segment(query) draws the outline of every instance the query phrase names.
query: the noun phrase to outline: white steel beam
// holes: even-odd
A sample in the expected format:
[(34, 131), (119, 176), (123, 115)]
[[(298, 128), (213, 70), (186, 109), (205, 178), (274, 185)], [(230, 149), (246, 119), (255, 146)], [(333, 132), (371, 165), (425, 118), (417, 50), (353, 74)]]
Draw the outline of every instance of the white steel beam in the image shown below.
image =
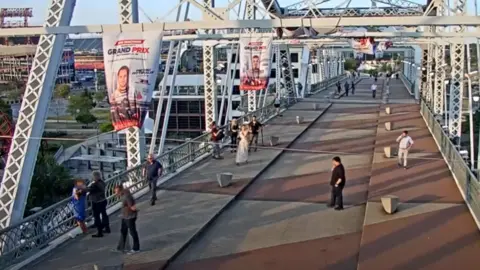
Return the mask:
[[(257, 97), (257, 91), (255, 91), (249, 90), (251, 91), (247, 91), (248, 103), (247, 101), (248, 107), (248, 112), (251, 112), (256, 111), (257, 107), (256, 101)], [(254, 20), (255, 18), (255, 6), (253, 0), (246, 0), (246, 18), (250, 20)], [(247, 29), (246, 33), (250, 34), (255, 32), (255, 29)]]
[[(127, 167), (133, 167), (142, 163), (144, 159), (145, 153), (145, 139), (144, 132), (143, 128), (131, 127), (126, 130), (127, 154)], [(134, 24), (138, 23), (138, 0), (118, 0), (120, 12), (119, 16), (121, 24)]]
[(435, 45), (435, 62), (434, 93), (434, 114), (439, 115), (443, 115), (444, 111), (444, 100), (445, 84), (444, 82), (446, 77), (445, 70), (445, 46), (441, 45)]
[[(204, 102), (205, 106), (205, 119), (206, 131), (209, 131), (212, 123), (216, 121), (217, 113), (217, 91), (215, 75), (214, 71), (215, 57), (215, 43), (207, 42), (203, 44), (203, 57), (204, 79), (204, 92), (205, 98)], [(214, 8), (215, 6), (214, 0), (204, 0), (204, 7)], [(199, 29), (197, 28), (207, 29), (197, 25), (197, 26), (189, 29)], [(216, 20), (215, 24), (220, 24)], [(204, 14), (204, 17), (208, 15), (209, 14)], [(222, 23), (223, 26), (223, 20)]]
[[(42, 35), (37, 46), (35, 58), (32, 65), (15, 130), (0, 190), (0, 228), (4, 228), (23, 219), (33, 173), (42, 136), (58, 68), (61, 61), (66, 35)], [(52, 0), (50, 4), (44, 25), (45, 27), (66, 26), (70, 24), (76, 0)]]
[[(480, 17), (474, 16), (441, 16), (437, 17), (433, 16), (418, 16), (406, 17), (398, 16), (396, 17), (384, 17), (354, 18), (331, 17), (329, 18), (298, 18), (255, 20), (223, 20), (220, 25), (218, 21), (203, 20), (199, 21), (175, 22), (140, 23), (129, 25), (121, 24), (99, 25), (66, 26), (54, 27), (48, 26), (40, 27), (18, 28), (8, 28), (0, 29), (0, 36), (17, 36), (51, 34), (70, 34), (89, 33), (122, 32), (131, 32), (154, 31), (160, 29), (165, 31), (180, 30), (203, 29), (243, 29), (250, 28), (263, 29), (304, 27), (306, 28), (335, 29), (339, 27), (360, 27), (403, 26), (407, 27), (430, 26), (480, 26)], [(464, 33), (465, 36), (476, 33), (473, 32), (469, 33)]]

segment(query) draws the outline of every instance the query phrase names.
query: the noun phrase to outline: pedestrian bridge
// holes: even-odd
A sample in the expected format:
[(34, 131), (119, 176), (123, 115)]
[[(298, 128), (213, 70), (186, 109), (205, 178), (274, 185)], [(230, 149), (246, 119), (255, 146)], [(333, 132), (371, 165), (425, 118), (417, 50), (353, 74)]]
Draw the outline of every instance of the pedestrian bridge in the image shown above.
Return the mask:
[[(112, 233), (100, 239), (77, 235), (68, 201), (61, 202), (26, 220), (21, 224), (2, 231), (3, 251), (0, 261), (0, 268), (49, 270), (54, 269), (91, 269), (95, 266), (118, 266), (123, 263), (124, 269), (303, 269), (357, 269), (361, 270), (410, 269), (477, 269), (480, 262), (480, 237), (477, 218), (480, 214), (479, 184), (424, 102), (417, 105), (401, 80), (391, 79), (388, 86), (386, 79), (380, 79), (376, 99), (372, 99), (370, 89), (372, 78), (364, 77), (357, 81), (355, 94), (328, 97), (336, 81), (328, 82), (313, 90), (324, 90), (288, 106), (281, 117), (274, 117), (274, 108), (267, 107), (255, 112), (266, 124), (258, 151), (250, 154), (248, 165), (235, 166), (234, 155), (226, 148), (222, 160), (211, 159), (208, 154), (208, 135), (200, 136), (159, 157), (167, 171), (159, 188), (157, 205), (150, 206), (147, 198), (141, 197), (147, 192), (145, 183), (140, 176), (141, 168), (137, 167), (109, 181), (109, 211), (112, 216)], [(130, 185), (135, 194), (140, 211), (137, 223), (142, 252), (132, 255), (111, 253), (119, 238), (118, 204), (110, 188), (119, 181)], [(345, 210), (339, 211), (327, 208), (330, 195), (329, 181), (332, 156), (341, 156), (348, 175), (344, 193)], [(397, 167), (396, 159), (385, 157), (384, 147), (395, 146), (395, 139), (404, 130), (408, 130), (415, 143), (409, 158), (409, 168), (405, 170)], [(399, 210), (392, 215), (385, 214), (380, 199), (387, 195), (397, 195), (400, 200)], [(218, 187), (216, 176), (224, 171), (234, 174), (233, 185), (223, 188)], [(271, 136), (279, 137), (279, 143), (273, 147), (268, 144)], [(391, 122), (391, 130), (386, 130), (385, 122)], [(392, 114), (386, 114), (386, 107), (390, 108)], [(298, 125), (297, 118), (304, 119)]]

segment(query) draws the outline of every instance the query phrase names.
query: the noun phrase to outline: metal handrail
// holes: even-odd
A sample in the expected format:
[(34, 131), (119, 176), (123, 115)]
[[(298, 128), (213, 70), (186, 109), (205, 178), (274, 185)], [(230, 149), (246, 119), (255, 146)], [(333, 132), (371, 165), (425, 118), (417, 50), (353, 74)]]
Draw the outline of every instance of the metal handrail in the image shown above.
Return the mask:
[[(0, 230), (0, 246), (1, 250), (0, 261), (0, 269), (4, 269), (20, 262), (37, 253), (42, 249), (46, 247), (53, 241), (71, 232), (76, 228), (76, 224), (73, 214), (73, 206), (70, 198), (66, 198), (6, 228)], [(211, 151), (210, 137), (210, 133), (207, 132), (172, 149), (158, 156), (157, 159), (163, 166), (165, 170), (163, 177), (172, 177), (179, 169), (198, 161)], [(129, 187), (134, 194), (148, 187), (148, 183), (142, 174), (145, 163), (143, 163), (105, 180), (106, 185), (107, 209), (114, 207), (119, 203), (119, 199), (114, 195), (114, 187), (119, 184), (123, 184)], [(251, 116), (255, 115), (261, 122), (272, 117), (277, 113), (272, 102), (264, 107), (240, 117), (236, 120), (241, 124), (250, 120)], [(322, 82), (321, 86), (327, 88), (338, 80), (344, 79), (344, 75), (339, 76)], [(92, 217), (91, 208), (88, 204), (87, 217), (87, 221), (91, 221)], [(283, 104), (284, 109), (293, 103), (288, 104)], [(225, 129), (228, 126), (222, 126), (221, 129)], [(228, 143), (228, 137), (223, 140)]]

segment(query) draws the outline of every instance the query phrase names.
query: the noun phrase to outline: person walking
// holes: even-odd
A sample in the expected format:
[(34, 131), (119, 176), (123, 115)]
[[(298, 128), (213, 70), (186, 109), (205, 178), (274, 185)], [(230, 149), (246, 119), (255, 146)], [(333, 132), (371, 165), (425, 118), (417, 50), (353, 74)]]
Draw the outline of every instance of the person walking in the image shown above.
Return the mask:
[(348, 81), (345, 81), (344, 87), (345, 89), (345, 93), (347, 97), (349, 94), (349, 85)]
[(102, 179), (101, 173), (98, 171), (94, 171), (92, 174), (92, 183), (89, 187), (88, 190), (90, 194), (90, 198), (92, 203), (92, 209), (94, 220), (95, 227), (97, 228), (97, 233), (91, 236), (97, 238), (103, 237), (103, 233), (110, 233), (109, 219), (108, 215), (106, 211), (107, 205), (107, 201), (105, 193), (105, 183)]
[(130, 233), (133, 241), (132, 250), (127, 253), (132, 254), (136, 253), (140, 251), (140, 246), (138, 233), (136, 227), (136, 221), (138, 216), (138, 212), (135, 201), (132, 195), (128, 189), (124, 189), (123, 185), (120, 184), (115, 187), (115, 194), (121, 198), (122, 207), (120, 237), (119, 242), (117, 246), (117, 251), (124, 252), (126, 247), (126, 242), (128, 233)]
[(344, 166), (341, 162), (341, 158), (337, 156), (332, 159), (332, 172), (330, 184), (331, 186), (331, 199), (329, 207), (335, 207), (335, 210), (343, 210), (343, 189), (345, 186), (346, 179)]
[(376, 97), (377, 84), (375, 83), (374, 82), (371, 86), (372, 96), (374, 100)]
[(232, 119), (231, 123), (230, 124), (230, 135), (231, 141), (230, 143), (231, 153), (236, 152), (237, 146), (237, 141), (239, 129), (239, 127), (236, 119)]
[(250, 142), (250, 146), (253, 146), (253, 143), (255, 143), (254, 151), (256, 152), (257, 150), (258, 142), (259, 132), (263, 127), (263, 125), (259, 122), (257, 120), (255, 115), (254, 117), (253, 115), (252, 120), (249, 124), (250, 125), (250, 129), (252, 136)]
[(147, 163), (145, 167), (144, 168), (143, 174), (146, 178), (148, 182), (150, 191), (151, 193), (150, 203), (152, 206), (156, 204), (155, 203), (157, 199), (156, 195), (157, 183), (160, 176), (162, 175), (163, 171), (163, 167), (160, 162), (155, 159), (153, 155), (154, 154), (149, 154), (147, 158)]
[[(413, 146), (414, 142), (410, 136), (408, 135), (408, 131), (405, 130), (396, 140), (397, 143), (399, 143), (398, 158), (398, 166), (401, 167), (403, 166), (404, 169), (407, 169), (407, 159), (410, 148)], [(402, 161), (403, 158), (403, 163)]]
[(249, 129), (247, 125), (243, 125), (239, 134), (239, 142), (236, 155), (236, 165), (238, 166), (243, 163), (248, 163), (249, 141), (248, 136), (249, 138)]
[(352, 95), (356, 94), (355, 93), (355, 83), (356, 82), (352, 81), (351, 86), (352, 91)]
[(220, 159), (222, 158), (220, 154), (220, 148), (221, 138), (222, 140), (221, 132), (218, 128), (215, 122), (212, 122), (211, 127), (211, 138), (213, 149), (212, 154), (214, 159)]
[(341, 85), (339, 81), (336, 83), (337, 89), (337, 93), (340, 94), (341, 92)]

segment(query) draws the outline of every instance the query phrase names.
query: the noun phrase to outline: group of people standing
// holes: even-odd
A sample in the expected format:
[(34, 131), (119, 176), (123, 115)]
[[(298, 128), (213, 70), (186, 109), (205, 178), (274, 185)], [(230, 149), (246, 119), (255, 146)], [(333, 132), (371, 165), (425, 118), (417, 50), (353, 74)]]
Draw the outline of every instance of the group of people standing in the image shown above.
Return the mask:
[[(351, 92), (353, 96), (355, 93), (355, 83), (353, 79), (350, 83), (347, 79), (344, 84), (345, 94), (347, 96), (349, 96), (349, 92), (351, 88)], [(342, 90), (342, 86), (340, 82), (338, 82), (336, 83), (337, 89), (337, 93), (340, 94)]]
[[(72, 202), (74, 215), (74, 219), (84, 235), (88, 233), (88, 229), (86, 224), (87, 212), (87, 195), (90, 200), (94, 219), (94, 224), (98, 232), (92, 235), (93, 238), (102, 238), (106, 234), (111, 233), (108, 213), (106, 210), (108, 203), (106, 195), (106, 185), (99, 171), (92, 172), (92, 183), (87, 186), (85, 180), (81, 179), (75, 180), (74, 186), (72, 192)], [(134, 199), (128, 188), (124, 188), (122, 184), (118, 184), (114, 188), (115, 195), (119, 198), (122, 205), (122, 218), (121, 222), (120, 237), (116, 251), (124, 252), (128, 233), (132, 236), (133, 241), (132, 248), (127, 254), (131, 254), (139, 252), (140, 248), (138, 234), (136, 228), (137, 210)]]
[[(233, 119), (230, 123), (227, 131), (230, 138), (230, 153), (236, 153), (236, 158), (235, 162), (238, 166), (242, 164), (248, 163), (248, 158), (250, 150), (253, 149), (256, 153), (258, 145), (258, 140), (260, 135), (263, 130), (263, 125), (259, 122), (255, 116), (253, 116), (250, 122), (239, 125), (237, 119)], [(213, 157), (217, 159), (221, 158), (220, 151), (220, 143), (224, 136), (223, 131), (218, 128), (213, 121), (211, 129), (211, 139), (213, 146)]]

